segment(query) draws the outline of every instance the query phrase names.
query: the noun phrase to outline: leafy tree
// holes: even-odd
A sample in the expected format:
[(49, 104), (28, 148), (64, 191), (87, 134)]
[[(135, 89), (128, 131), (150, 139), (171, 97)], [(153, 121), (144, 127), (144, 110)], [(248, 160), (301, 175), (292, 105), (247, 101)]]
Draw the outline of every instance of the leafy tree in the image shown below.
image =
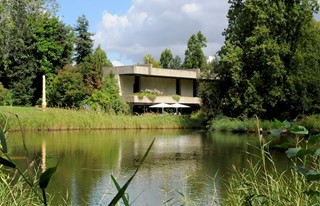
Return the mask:
[(91, 94), (94, 89), (101, 89), (103, 86), (103, 68), (112, 66), (112, 65), (111, 61), (107, 58), (107, 55), (105, 51), (101, 49), (100, 44), (96, 49), (92, 55), (87, 56), (84, 60), (84, 61), (80, 66), (86, 87), (86, 92), (88, 95), (92, 95)]
[(170, 63), (170, 66), (168, 66), (172, 69), (181, 69), (182, 60), (181, 59), (177, 54), (172, 60)]
[(65, 43), (69, 41), (68, 32), (66, 28), (57, 18), (53, 16), (53, 12), (47, 7), (52, 1), (41, 0), (39, 1), (34, 0), (26, 1), (27, 0), (12, 1), (0, 0), (1, 21), (0, 22), (0, 80), (3, 84), (5, 88), (9, 89), (13, 93), (15, 105), (33, 105), (38, 98), (39, 88), (38, 80), (40, 75), (44, 74), (44, 72), (57, 72), (57, 68), (61, 68), (67, 58), (69, 49), (72, 43)]
[(129, 109), (129, 107), (119, 94), (119, 89), (117, 83), (117, 81), (113, 73), (108, 73), (104, 79), (104, 87), (99, 90), (97, 89), (92, 92), (92, 95), (87, 98), (86, 101), (89, 106), (95, 110), (100, 109), (106, 112), (113, 113), (127, 113)]
[(145, 64), (149, 65), (150, 63), (153, 67), (160, 68), (161, 66), (160, 62), (155, 60), (153, 56), (150, 54), (146, 54), (143, 59), (144, 63)]
[(170, 68), (172, 60), (173, 60), (173, 57), (171, 51), (169, 49), (165, 49), (161, 54), (160, 61), (161, 66), (164, 68)]
[(82, 75), (78, 68), (73, 66), (67, 65), (63, 69), (59, 71), (58, 75), (54, 78), (52, 82), (48, 87), (48, 104), (52, 106), (67, 107), (80, 107), (86, 95), (85, 95), (83, 79)]
[(184, 68), (189, 69), (200, 69), (205, 64), (206, 60), (205, 56), (203, 52), (202, 48), (206, 47), (207, 38), (199, 31), (196, 36), (194, 33), (189, 39), (188, 42), (187, 50), (185, 52), (185, 57), (183, 65)]
[[(242, 115), (249, 116), (258, 115), (269, 118), (284, 116), (288, 117), (289, 112), (294, 114), (311, 111), (310, 104), (319, 104), (320, 100), (314, 92), (319, 90), (319, 85), (316, 79), (320, 77), (319, 67), (318, 63), (320, 59), (311, 52), (319, 52), (319, 37), (315, 34), (320, 31), (312, 19), (313, 13), (317, 11), (319, 6), (317, 1), (313, 0), (289, 1), (266, 1), (264, 2), (256, 0), (228, 0), (231, 5), (228, 14), (229, 24), (224, 33), (225, 39), (225, 44), (219, 53), (220, 59), (220, 65), (216, 71), (219, 77), (221, 84), (219, 89), (222, 95), (220, 98), (225, 100), (223, 105), (225, 114), (232, 116), (237, 116)], [(301, 80), (303, 75), (308, 75), (313, 80), (310, 82)], [(314, 88), (310, 89), (311, 84)]]
[(42, 89), (42, 75), (46, 75), (48, 83), (58, 74), (58, 71), (66, 65), (72, 63), (72, 57), (74, 37), (71, 27), (65, 25), (56, 17), (49, 16), (48, 14), (44, 14), (33, 20), (32, 25), (33, 23), (34, 32), (32, 42), (33, 40), (33, 54), (36, 59), (36, 77), (33, 86), (35, 87), (35, 91), (33, 99), (33, 104), (41, 97)]
[(84, 14), (77, 19), (77, 24), (75, 28), (74, 29), (76, 33), (76, 51), (75, 60), (77, 64), (84, 62), (85, 58), (91, 54), (92, 52), (93, 42), (92, 38), (93, 34), (89, 32), (88, 31), (89, 23)]
[(7, 105), (11, 106), (13, 103), (13, 95), (11, 91), (3, 87), (2, 83), (0, 81), (0, 105), (6, 106)]

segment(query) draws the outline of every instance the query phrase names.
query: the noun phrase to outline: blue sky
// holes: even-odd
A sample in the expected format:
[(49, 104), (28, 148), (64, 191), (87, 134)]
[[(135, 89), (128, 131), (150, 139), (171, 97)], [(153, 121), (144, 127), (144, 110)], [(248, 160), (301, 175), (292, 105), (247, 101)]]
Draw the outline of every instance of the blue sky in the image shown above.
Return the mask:
[(131, 4), (131, 0), (122, 0), (118, 1), (110, 0), (73, 0), (56, 0), (60, 7), (58, 14), (64, 22), (71, 26), (75, 25), (78, 17), (84, 14), (89, 21), (90, 25), (90, 32), (96, 32), (96, 25), (101, 21), (101, 17), (104, 11), (107, 11), (114, 14), (125, 14), (128, 9), (130, 8)]
[(100, 44), (102, 48), (106, 51), (108, 58), (116, 65), (143, 63), (143, 56), (148, 53), (155, 57), (155, 59), (159, 59), (162, 51), (166, 49), (170, 49), (174, 56), (177, 55), (184, 59), (184, 53), (186, 49), (188, 40), (191, 35), (200, 31), (206, 36), (208, 41), (207, 46), (204, 50), (206, 56), (212, 56), (219, 50), (223, 43), (223, 38), (221, 34), (227, 25), (227, 20), (226, 16), (228, 9), (228, 4), (226, 0), (117, 0), (56, 0), (60, 7), (58, 14), (65, 24), (74, 26), (78, 17), (84, 14), (87, 18), (90, 26), (88, 30), (94, 34), (93, 38), (96, 46)]
[[(117, 0), (56, 0), (60, 7), (58, 14), (63, 21), (70, 26), (74, 26), (78, 17), (82, 15), (86, 16), (89, 22), (89, 31), (95, 34), (93, 37), (95, 46), (100, 45), (106, 52), (108, 57), (114, 65), (125, 65), (139, 63), (143, 63), (143, 57), (147, 54), (151, 54), (155, 59), (159, 59), (162, 52), (166, 49), (170, 49), (174, 56), (177, 55), (184, 59), (184, 53), (187, 47), (187, 42), (191, 35), (201, 31), (208, 40), (207, 45), (204, 52), (207, 57), (214, 56), (223, 44), (224, 39), (222, 35), (223, 30), (227, 27), (227, 14), (229, 6), (226, 0)], [(316, 19), (320, 19), (318, 14)]]

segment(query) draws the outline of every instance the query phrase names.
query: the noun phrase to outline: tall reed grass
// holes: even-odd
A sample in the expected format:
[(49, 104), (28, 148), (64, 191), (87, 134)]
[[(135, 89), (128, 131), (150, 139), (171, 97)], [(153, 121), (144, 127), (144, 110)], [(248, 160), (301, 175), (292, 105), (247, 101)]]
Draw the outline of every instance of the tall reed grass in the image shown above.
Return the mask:
[[(295, 206), (314, 205), (319, 205), (320, 197), (318, 194), (308, 194), (308, 191), (319, 191), (320, 185), (318, 181), (311, 182), (306, 180), (305, 176), (291, 168), (284, 171), (280, 171), (275, 167), (275, 163), (268, 149), (269, 143), (264, 143), (264, 139), (261, 137), (261, 148), (257, 148), (262, 152), (258, 162), (254, 164), (248, 160), (246, 169), (233, 168), (231, 177), (226, 184), (227, 186), (227, 192), (226, 197), (222, 201), (222, 205), (265, 205), (269, 206), (278, 205), (291, 205)], [(292, 162), (293, 167), (304, 161), (303, 160), (295, 157)], [(313, 171), (319, 171), (319, 165), (313, 165)]]
[(76, 110), (71, 110), (55, 108), (48, 108), (42, 112), (41, 108), (29, 107), (0, 107), (0, 113), (6, 113), (6, 116), (10, 116), (13, 123), (11, 125), (11, 130), (18, 130), (20, 125), (14, 120), (16, 114), (19, 118), (23, 129), (28, 130), (62, 130), (85, 129), (159, 129), (170, 128), (174, 129), (187, 128), (198, 128), (202, 126), (201, 118), (190, 116), (163, 114), (152, 114), (148, 113), (141, 115), (113, 115), (105, 113), (98, 113), (94, 111)]
[[(247, 132), (255, 132), (257, 131), (256, 124), (256, 120), (255, 118), (245, 119), (234, 118), (224, 117), (218, 117), (213, 119), (212, 118), (210, 125), (210, 129), (213, 130), (227, 132), (242, 132), (240, 133)], [(276, 128), (276, 124), (272, 121), (264, 120), (259, 123), (261, 128), (265, 131)]]

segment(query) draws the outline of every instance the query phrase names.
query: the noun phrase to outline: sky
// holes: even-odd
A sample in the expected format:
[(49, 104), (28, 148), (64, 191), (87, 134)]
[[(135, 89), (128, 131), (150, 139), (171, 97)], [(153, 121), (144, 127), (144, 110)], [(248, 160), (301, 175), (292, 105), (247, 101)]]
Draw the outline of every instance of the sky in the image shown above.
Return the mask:
[(74, 27), (79, 16), (85, 15), (89, 23), (89, 31), (94, 34), (93, 38), (95, 47), (100, 44), (102, 48), (106, 51), (108, 57), (115, 66), (132, 64), (143, 63), (143, 57), (148, 53), (152, 55), (158, 61), (162, 52), (166, 49), (170, 49), (173, 55), (177, 55), (184, 59), (184, 53), (187, 48), (187, 42), (191, 35), (201, 31), (207, 39), (207, 47), (203, 50), (207, 57), (215, 55), (222, 45), (224, 40), (222, 33), (227, 26), (227, 14), (229, 6), (226, 0), (116, 0), (56, 0), (60, 7), (58, 14), (64, 23)]
[[(143, 58), (146, 54), (150, 54), (158, 61), (162, 52), (166, 49), (170, 49), (173, 55), (177, 55), (184, 59), (184, 53), (187, 48), (187, 43), (192, 34), (195, 34), (201, 31), (207, 39), (207, 47), (203, 49), (205, 54), (208, 58), (214, 56), (223, 44), (224, 40), (222, 33), (228, 24), (227, 18), (227, 14), (229, 7), (227, 0), (116, 0), (56, 0), (60, 7), (58, 14), (64, 23), (71, 26), (75, 26), (78, 18), (84, 14), (89, 22), (89, 31), (93, 33), (94, 47), (101, 46), (106, 52), (109, 59), (114, 66), (125, 65), (130, 65), (138, 63), (143, 63)], [(319, 13), (315, 19), (320, 20)]]

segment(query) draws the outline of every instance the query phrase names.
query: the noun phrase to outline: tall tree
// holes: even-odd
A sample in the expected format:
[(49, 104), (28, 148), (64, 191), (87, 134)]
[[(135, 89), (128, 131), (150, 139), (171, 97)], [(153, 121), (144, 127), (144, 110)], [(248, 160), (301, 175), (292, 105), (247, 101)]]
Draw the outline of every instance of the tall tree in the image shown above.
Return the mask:
[(173, 69), (181, 69), (182, 60), (181, 59), (177, 54), (172, 60), (170, 63), (170, 68)]
[[(305, 97), (310, 97), (310, 93), (306, 88), (302, 90), (301, 84), (309, 85), (309, 82), (299, 82), (296, 76), (312, 73), (319, 78), (319, 67), (315, 64), (307, 64), (307, 57), (311, 57), (310, 51), (318, 51), (319, 47), (319, 43), (311, 45), (310, 42), (318, 42), (317, 38), (311, 30), (317, 30), (314, 26), (313, 17), (313, 13), (317, 11), (319, 6), (317, 0), (284, 0), (269, 1), (249, 0), (229, 0), (230, 6), (228, 14), (229, 24), (224, 33), (225, 39), (225, 44), (219, 53), (220, 59), (220, 65), (217, 71), (221, 84), (220, 88), (222, 96), (225, 114), (233, 116), (245, 115), (246, 116), (258, 115), (271, 118), (280, 115), (284, 116), (290, 112), (295, 115), (299, 112), (305, 112), (308, 108), (299, 103), (300, 99), (298, 92), (299, 90), (304, 93)], [(319, 57), (312, 56), (314, 63), (320, 61)], [(303, 46), (306, 44), (310, 47), (307, 49)], [(319, 103), (319, 99), (312, 103)], [(319, 86), (314, 85), (318, 91)]]
[(107, 55), (106, 53), (99, 45), (96, 49), (93, 54), (86, 57), (84, 61), (80, 66), (86, 87), (86, 93), (91, 96), (91, 94), (94, 89), (101, 89), (103, 86), (103, 68), (113, 66), (109, 59), (108, 60)]
[(167, 49), (166, 49), (161, 53), (160, 62), (161, 66), (164, 68), (170, 68), (172, 60), (173, 60), (173, 56), (171, 52), (171, 50)]
[[(36, 86), (37, 76), (40, 69), (52, 67), (56, 68), (62, 65), (56, 62), (65, 61), (64, 54), (68, 53), (65, 45), (69, 38), (65, 36), (65, 27), (54, 16), (52, 11), (47, 6), (53, 1), (39, 0), (41, 1), (31, 0), (24, 0), (14, 1), (0, 0), (0, 9), (1, 13), (0, 28), (0, 80), (5, 88), (10, 89), (13, 93), (15, 105), (31, 105), (36, 101), (35, 92), (37, 90)], [(56, 60), (49, 64), (52, 59)], [(63, 46), (63, 52), (60, 51)], [(57, 44), (53, 42), (58, 42)]]
[(201, 69), (204, 64), (205, 64), (206, 60), (206, 58), (203, 52), (202, 48), (206, 47), (207, 46), (206, 44), (207, 40), (205, 36), (200, 31), (195, 35), (196, 34), (191, 35), (191, 36), (188, 41), (187, 49), (185, 52), (185, 57), (183, 65), (184, 68), (189, 69)]
[(79, 64), (83, 62), (85, 58), (91, 54), (92, 52), (93, 42), (92, 38), (93, 34), (88, 31), (89, 26), (89, 22), (86, 18), (84, 14), (77, 19), (77, 24), (74, 29), (76, 33), (76, 49), (75, 60), (77, 64)]
[(68, 65), (59, 71), (58, 75), (56, 75), (48, 89), (48, 103), (50, 106), (69, 107), (79, 107), (86, 96), (85, 91), (85, 86), (83, 82), (83, 78), (81, 73), (78, 68), (73, 66)]

